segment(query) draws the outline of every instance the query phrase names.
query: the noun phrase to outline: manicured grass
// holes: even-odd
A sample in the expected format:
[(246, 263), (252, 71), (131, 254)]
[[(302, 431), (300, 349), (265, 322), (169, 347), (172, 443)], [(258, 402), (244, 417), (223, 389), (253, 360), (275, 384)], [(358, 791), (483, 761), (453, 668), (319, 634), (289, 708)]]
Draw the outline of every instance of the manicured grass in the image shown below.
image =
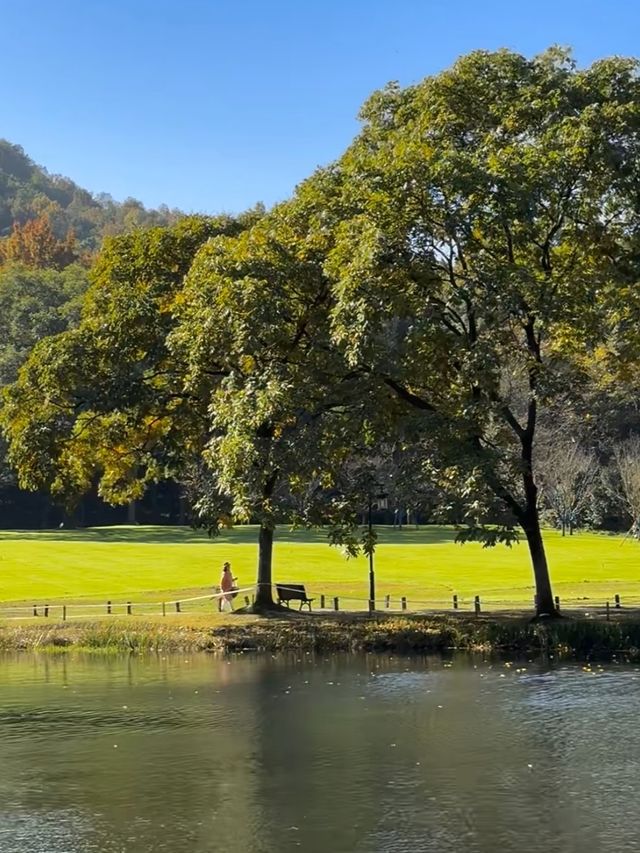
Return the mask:
[[(239, 527), (211, 541), (205, 534), (185, 528), (123, 526), (73, 531), (21, 532), (0, 530), (0, 601), (52, 602), (58, 600), (111, 601), (158, 601), (207, 593), (218, 580), (222, 561), (229, 559), (242, 587), (254, 582), (257, 552), (255, 527)], [(442, 527), (398, 530), (380, 527), (375, 563), (379, 606), (387, 594), (398, 608), (400, 596), (407, 596), (409, 608), (450, 605), (452, 593), (458, 594), (465, 609), (476, 593), (487, 607), (531, 606), (533, 591), (532, 577), (526, 544), (484, 550), (477, 544), (456, 545), (454, 529)], [(564, 601), (583, 599), (585, 606), (601, 605), (618, 591), (626, 603), (640, 603), (640, 543), (618, 536), (590, 532), (562, 538), (556, 531), (547, 531), (545, 538), (555, 592)], [(275, 548), (274, 574), (277, 582), (304, 582), (312, 595), (340, 596), (341, 608), (364, 608), (368, 592), (368, 564), (364, 558), (346, 560), (338, 550), (328, 545), (325, 531), (290, 531), (278, 530)]]

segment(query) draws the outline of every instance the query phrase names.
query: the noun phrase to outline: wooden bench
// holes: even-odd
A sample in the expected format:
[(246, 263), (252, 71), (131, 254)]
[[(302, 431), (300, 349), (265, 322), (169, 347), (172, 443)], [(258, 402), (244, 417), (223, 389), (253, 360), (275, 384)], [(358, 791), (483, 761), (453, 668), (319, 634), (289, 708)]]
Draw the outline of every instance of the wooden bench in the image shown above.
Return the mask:
[(290, 600), (300, 600), (299, 611), (305, 604), (311, 612), (311, 604), (314, 599), (307, 596), (304, 584), (298, 584), (291, 583), (287, 584), (277, 584), (276, 587), (278, 602), (279, 604), (284, 603), (289, 607)]

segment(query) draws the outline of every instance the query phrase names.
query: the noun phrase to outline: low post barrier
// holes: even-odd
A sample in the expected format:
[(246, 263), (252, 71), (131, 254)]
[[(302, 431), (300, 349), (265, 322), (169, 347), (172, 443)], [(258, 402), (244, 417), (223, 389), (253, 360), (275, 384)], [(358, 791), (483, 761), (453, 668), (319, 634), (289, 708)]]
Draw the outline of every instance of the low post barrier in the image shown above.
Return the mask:
[(610, 621), (610, 603), (607, 599), (606, 604), (606, 621)]
[(132, 605), (130, 601), (128, 602), (127, 603), (127, 614), (130, 615), (132, 614)]
[(480, 596), (476, 595), (474, 599), (474, 606), (475, 616), (479, 616), (481, 612), (481, 607)]
[(166, 604), (163, 600), (162, 605), (162, 613), (163, 617), (166, 617)]
[(62, 617), (63, 621), (66, 621), (67, 615), (67, 606), (65, 605), (63, 605), (62, 610)]
[(44, 608), (44, 616), (47, 617), (49, 616), (49, 606), (47, 603)]
[(33, 616), (38, 616), (37, 606), (34, 603), (33, 608)]
[(339, 610), (339, 599), (338, 597), (334, 597), (333, 601), (334, 603), (334, 610), (337, 611)]
[(559, 596), (556, 595), (555, 598), (555, 606), (557, 611), (559, 612), (560, 610), (560, 600)]
[(616, 609), (620, 609), (621, 605), (620, 599), (620, 595), (619, 594), (615, 594), (614, 599), (615, 603), (615, 607)]
[(458, 610), (458, 597), (455, 593), (453, 596), (453, 608), (454, 610)]
[(326, 595), (322, 594), (320, 596), (320, 607), (321, 609), (325, 609), (325, 596)]
[(401, 607), (402, 611), (406, 611), (407, 609), (407, 601), (406, 597), (402, 597), (401, 600)]
[(390, 597), (391, 596), (387, 595), (385, 597), (385, 608), (388, 609), (390, 608)]
[(110, 600), (108, 601), (107, 602), (107, 614), (111, 614), (112, 610), (111, 606), (112, 604)]
[(180, 613), (181, 612), (180, 603), (181, 602), (177, 601), (175, 603), (175, 607), (176, 613)]

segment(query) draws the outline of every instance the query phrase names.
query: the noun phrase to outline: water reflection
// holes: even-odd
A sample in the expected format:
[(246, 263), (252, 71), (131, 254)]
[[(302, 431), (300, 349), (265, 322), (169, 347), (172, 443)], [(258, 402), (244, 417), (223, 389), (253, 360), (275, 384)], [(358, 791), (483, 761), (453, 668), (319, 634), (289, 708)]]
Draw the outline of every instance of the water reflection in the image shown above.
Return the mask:
[(463, 658), (414, 660), (372, 657), (349, 658), (193, 657), (110, 658), (24, 655), (0, 658), (0, 852), (7, 853), (163, 852), (184, 853), (306, 850), (312, 853), (442, 851), (508, 852), (543, 847), (557, 851), (627, 851), (638, 849), (630, 816), (635, 813), (634, 781), (638, 771), (635, 712), (640, 693), (640, 672), (615, 665), (588, 674), (579, 666), (549, 670), (532, 664), (508, 666)]

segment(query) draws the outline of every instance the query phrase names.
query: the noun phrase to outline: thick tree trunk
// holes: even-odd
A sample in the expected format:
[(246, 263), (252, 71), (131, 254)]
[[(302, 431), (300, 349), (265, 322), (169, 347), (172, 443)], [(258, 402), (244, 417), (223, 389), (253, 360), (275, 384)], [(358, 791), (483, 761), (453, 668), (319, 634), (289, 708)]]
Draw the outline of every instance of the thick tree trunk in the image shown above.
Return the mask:
[(255, 610), (267, 609), (274, 609), (274, 603), (272, 593), (272, 562), (274, 529), (261, 523), (259, 531), (259, 539), (257, 585), (256, 597), (254, 607)]
[[(554, 603), (548, 566), (541, 531), (538, 504), (538, 490), (533, 473), (533, 441), (535, 430), (537, 407), (536, 401), (533, 397), (529, 405), (529, 412), (527, 429), (521, 432), (522, 459), (523, 465), (523, 481), (525, 501), (518, 518), (527, 538), (534, 576), (536, 592), (536, 612), (538, 616), (559, 616)], [(532, 392), (536, 386), (532, 381)]]
[(555, 607), (547, 562), (537, 508), (529, 507), (521, 523), (527, 539), (534, 574), (536, 593), (536, 605), (537, 615), (545, 615), (556, 616), (557, 612)]
[(136, 524), (136, 502), (137, 501), (133, 500), (128, 503), (127, 512), (127, 520), (128, 524)]

